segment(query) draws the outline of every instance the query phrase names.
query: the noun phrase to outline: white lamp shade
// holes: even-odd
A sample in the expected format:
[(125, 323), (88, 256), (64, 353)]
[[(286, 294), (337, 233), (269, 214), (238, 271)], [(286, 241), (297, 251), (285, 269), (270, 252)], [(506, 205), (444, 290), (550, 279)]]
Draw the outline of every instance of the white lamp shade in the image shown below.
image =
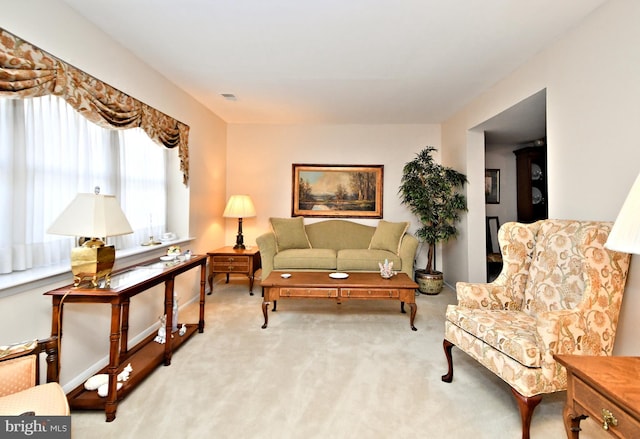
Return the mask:
[(633, 254), (640, 254), (640, 174), (636, 179), (619, 213), (605, 245), (606, 248), (616, 251)]
[(223, 217), (234, 218), (247, 218), (256, 216), (255, 208), (252, 200), (249, 195), (232, 195), (229, 199), (223, 214)]
[(114, 195), (106, 195), (86, 193), (80, 193), (75, 198), (60, 215), (49, 228), (47, 232), (52, 234), (93, 238), (98, 238), (128, 234), (133, 231)]

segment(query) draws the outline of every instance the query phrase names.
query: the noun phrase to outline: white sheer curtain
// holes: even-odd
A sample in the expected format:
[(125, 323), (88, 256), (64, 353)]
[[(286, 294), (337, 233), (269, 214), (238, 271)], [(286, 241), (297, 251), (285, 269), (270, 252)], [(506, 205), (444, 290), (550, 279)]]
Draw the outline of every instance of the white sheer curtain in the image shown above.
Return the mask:
[(153, 142), (141, 129), (117, 131), (105, 129), (87, 121), (60, 98), (50, 95), (44, 97), (25, 99), (0, 99), (0, 213), (0, 274), (63, 263), (69, 260), (70, 250), (75, 244), (75, 239), (47, 234), (46, 230), (78, 192), (93, 192), (94, 186), (100, 186), (102, 194), (116, 194), (134, 230), (134, 234), (118, 238), (110, 238), (119, 250), (136, 246), (149, 239), (149, 219), (151, 215), (157, 233), (165, 229), (166, 212), (165, 149)]

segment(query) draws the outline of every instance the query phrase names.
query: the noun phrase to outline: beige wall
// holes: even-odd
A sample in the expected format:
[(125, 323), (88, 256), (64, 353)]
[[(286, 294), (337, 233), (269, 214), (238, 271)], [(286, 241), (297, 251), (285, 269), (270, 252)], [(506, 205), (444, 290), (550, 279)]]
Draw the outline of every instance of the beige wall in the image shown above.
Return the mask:
[[(223, 224), (221, 217), (225, 197), (226, 125), (223, 121), (166, 79), (76, 14), (63, 3), (51, 0), (23, 0), (19, 2), (1, 0), (0, 26), (69, 63), (185, 123), (190, 126), (190, 153), (191, 177), (189, 189), (183, 186), (176, 153), (172, 157), (175, 171), (170, 177), (172, 182), (169, 203), (171, 228), (181, 236), (190, 236), (195, 238), (188, 247), (198, 254), (223, 243)], [(107, 306), (70, 304), (65, 307), (64, 338), (61, 382), (68, 389), (106, 360), (109, 329), (109, 311)], [(71, 282), (70, 276), (66, 275), (30, 286), (26, 291), (6, 297), (6, 292), (0, 295), (0, 345), (27, 339), (46, 337), (50, 332), (51, 300), (41, 295), (48, 290)], [(162, 310), (162, 287), (133, 299), (130, 334), (133, 340), (152, 330)], [(180, 295), (181, 303), (186, 303), (197, 289), (199, 278), (195, 272), (178, 277), (176, 289)], [(153, 254), (118, 261), (121, 265), (133, 263), (157, 255)]]
[[(636, 56), (640, 39), (640, 2), (633, 0), (612, 0), (599, 9), (577, 28), (489, 90), (443, 124), (443, 161), (451, 163), (463, 159), (470, 182), (468, 189), (470, 204), (462, 238), (455, 242), (453, 251), (446, 253), (445, 270), (449, 284), (461, 280), (482, 281), (482, 276), (478, 266), (484, 263), (484, 242), (479, 239), (484, 233), (484, 204), (481, 194), (482, 188), (483, 156), (477, 151), (484, 146), (471, 129), (540, 90), (547, 88), (547, 122), (549, 202), (549, 216), (553, 218), (569, 218), (613, 221), (639, 169), (640, 155), (637, 136), (637, 125), (640, 118), (640, 57)], [(640, 343), (637, 337), (640, 327), (636, 315), (640, 305), (640, 256), (633, 261), (620, 322), (620, 332), (616, 348), (616, 354), (638, 355)], [(468, 261), (462, 264), (461, 255)]]
[[(190, 125), (191, 181), (189, 191), (181, 187), (179, 173), (172, 189), (171, 222), (180, 233), (195, 237), (191, 247), (198, 253), (235, 241), (237, 222), (220, 218), (227, 197), (235, 192), (252, 194), (259, 216), (244, 222), (246, 242), (254, 246), (256, 236), (267, 230), (269, 216), (290, 216), (291, 163), (356, 163), (385, 165), (384, 216), (386, 220), (411, 220), (415, 231), (416, 221), (396, 197), (403, 164), (425, 145), (440, 146), (443, 163), (466, 173), (470, 183), (467, 189), (470, 210), (461, 226), (461, 237), (445, 246), (445, 273), (450, 284), (458, 280), (482, 280), (484, 255), (484, 141), (482, 133), (471, 129), (538, 91), (547, 88), (550, 217), (613, 220), (637, 172), (640, 153), (634, 131), (640, 116), (640, 59), (635, 56), (640, 38), (640, 2), (629, 0), (611, 0), (573, 32), (476, 99), (442, 125), (390, 125), (374, 126), (352, 125), (228, 125), (224, 122), (63, 5), (51, 0), (3, 1), (0, 25), (66, 61)], [(91, 368), (103, 361), (108, 341), (108, 311), (91, 306), (69, 305), (65, 317), (65, 341), (63, 345), (63, 384), (74, 384)], [(50, 303), (41, 293), (69, 282), (61, 279), (37, 285), (22, 293), (0, 299), (0, 344), (48, 335), (50, 326)], [(639, 329), (634, 311), (640, 308), (640, 264), (635, 260), (621, 319), (621, 333), (616, 350), (618, 354), (637, 354), (639, 342), (634, 342)], [(147, 331), (158, 316), (159, 291), (133, 302), (133, 334)], [(188, 292), (196, 283), (192, 275), (180, 282)]]
[[(232, 194), (246, 193), (251, 195), (256, 206), (257, 217), (243, 221), (243, 232), (246, 244), (255, 246), (255, 237), (269, 230), (269, 217), (291, 217), (291, 207), (292, 163), (328, 164), (384, 164), (384, 183), (383, 216), (386, 221), (412, 221), (412, 232), (418, 227), (415, 218), (400, 202), (397, 194), (403, 165), (412, 159), (424, 146), (430, 145), (440, 148), (440, 125), (271, 125), (231, 124), (228, 129), (227, 174), (227, 197)], [(226, 244), (235, 243), (237, 224), (236, 220), (228, 220)], [(375, 225), (378, 220), (356, 220), (365, 224)], [(417, 264), (423, 264), (421, 254)]]

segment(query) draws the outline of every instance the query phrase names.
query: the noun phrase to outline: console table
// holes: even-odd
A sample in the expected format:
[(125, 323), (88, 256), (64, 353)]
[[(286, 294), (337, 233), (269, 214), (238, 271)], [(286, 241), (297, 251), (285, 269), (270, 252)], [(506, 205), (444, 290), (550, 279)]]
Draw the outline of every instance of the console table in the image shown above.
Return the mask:
[(559, 355), (553, 357), (567, 369), (567, 399), (563, 413), (565, 429), (568, 438), (578, 439), (581, 420), (590, 416), (614, 437), (625, 438), (640, 437), (640, 384), (638, 380), (640, 373), (640, 357), (579, 356), (565, 355)]
[[(87, 391), (82, 384), (67, 395), (71, 408), (105, 410), (107, 423), (113, 421), (116, 416), (117, 404), (162, 362), (167, 367), (171, 362), (172, 352), (176, 349), (197, 331), (202, 333), (205, 325), (204, 316), (206, 265), (207, 255), (196, 255), (185, 261), (176, 261), (162, 262), (157, 259), (120, 270), (112, 274), (110, 287), (104, 286), (104, 281), (96, 288), (81, 284), (77, 287), (70, 285), (44, 293), (52, 298), (52, 335), (62, 337), (63, 303), (110, 304), (111, 310), (109, 364), (99, 372), (109, 374), (109, 390), (106, 398), (99, 397), (96, 391)], [(154, 342), (155, 332), (132, 348), (128, 348), (129, 308), (132, 297), (162, 283), (165, 285), (164, 308), (166, 319), (167, 343), (161, 344)], [(183, 324), (186, 328), (186, 333), (180, 337), (176, 332), (172, 338), (172, 317), (174, 281), (175, 276), (200, 266), (200, 289), (199, 320), (197, 324)], [(120, 390), (117, 390), (117, 376), (128, 362), (132, 365), (133, 371)]]

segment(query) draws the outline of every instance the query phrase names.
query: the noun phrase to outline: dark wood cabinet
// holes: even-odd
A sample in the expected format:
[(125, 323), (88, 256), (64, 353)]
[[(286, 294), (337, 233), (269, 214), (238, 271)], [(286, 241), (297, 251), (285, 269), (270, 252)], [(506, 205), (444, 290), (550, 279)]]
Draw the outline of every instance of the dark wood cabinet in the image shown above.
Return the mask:
[(517, 180), (517, 216), (518, 222), (529, 223), (542, 219), (548, 218), (547, 185), (546, 147), (542, 146), (535, 146), (518, 149), (513, 152), (516, 156)]

